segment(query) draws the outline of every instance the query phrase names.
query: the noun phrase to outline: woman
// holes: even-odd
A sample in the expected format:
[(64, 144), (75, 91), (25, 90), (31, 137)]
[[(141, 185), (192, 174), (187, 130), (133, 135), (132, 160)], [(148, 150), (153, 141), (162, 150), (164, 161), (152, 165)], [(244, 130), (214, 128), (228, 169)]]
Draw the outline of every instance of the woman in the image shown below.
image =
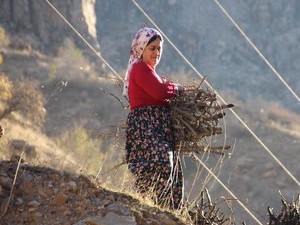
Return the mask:
[(169, 100), (184, 89), (180, 84), (164, 81), (156, 73), (155, 68), (160, 60), (163, 44), (163, 39), (160, 33), (156, 30), (152, 28), (144, 27), (137, 32), (132, 43), (128, 68), (125, 78), (123, 94), (128, 96), (130, 107), (130, 112), (127, 119), (126, 140), (126, 159), (129, 168), (136, 178), (135, 184), (138, 192), (150, 195), (156, 204), (173, 209), (178, 209), (181, 207), (183, 195), (183, 176), (178, 154), (175, 150), (174, 136), (172, 132), (172, 121), (170, 111), (168, 104)]

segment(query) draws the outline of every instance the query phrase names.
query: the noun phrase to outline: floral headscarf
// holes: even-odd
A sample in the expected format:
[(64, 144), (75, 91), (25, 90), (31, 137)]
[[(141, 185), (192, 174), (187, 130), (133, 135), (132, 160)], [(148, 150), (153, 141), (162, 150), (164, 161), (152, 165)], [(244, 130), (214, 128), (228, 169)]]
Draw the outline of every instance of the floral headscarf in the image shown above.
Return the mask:
[(129, 78), (131, 69), (134, 64), (140, 61), (145, 48), (147, 45), (149, 41), (153, 36), (158, 35), (162, 38), (162, 35), (156, 30), (152, 28), (146, 27), (142, 27), (136, 34), (132, 42), (129, 60), (127, 70), (124, 81), (123, 91), (123, 95), (128, 97)]

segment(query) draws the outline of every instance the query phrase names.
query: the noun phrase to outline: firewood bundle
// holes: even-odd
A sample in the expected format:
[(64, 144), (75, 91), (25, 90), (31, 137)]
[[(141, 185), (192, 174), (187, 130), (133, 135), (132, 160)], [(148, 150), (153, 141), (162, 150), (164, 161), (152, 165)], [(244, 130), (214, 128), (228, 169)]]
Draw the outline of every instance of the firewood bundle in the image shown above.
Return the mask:
[(190, 210), (188, 212), (193, 222), (193, 224), (212, 225), (217, 224), (215, 225), (228, 224), (232, 224), (231, 222), (231, 218), (226, 216), (220, 209), (220, 206), (218, 206), (219, 203), (212, 202), (208, 189), (205, 188), (204, 190), (200, 192), (201, 197), (199, 202)]
[(221, 105), (217, 102), (217, 95), (213, 90), (200, 88), (203, 81), (197, 87), (196, 85), (186, 86), (185, 91), (179, 94), (170, 101), (171, 107), (174, 133), (178, 150), (184, 153), (194, 152), (198, 153), (208, 151), (216, 153), (222, 153), (224, 149), (229, 149), (230, 145), (216, 146), (211, 146), (206, 143), (210, 143), (211, 137), (222, 134), (222, 129), (219, 125), (219, 120), (225, 116), (224, 109), (233, 107), (233, 104)]
[(282, 212), (277, 215), (276, 215), (271, 207), (268, 207), (269, 218), (270, 220), (268, 224), (271, 225), (299, 225), (300, 223), (300, 195), (299, 193), (297, 199), (293, 200), (294, 201), (289, 202), (284, 198), (281, 199), (281, 205), (282, 203), (281, 211)]

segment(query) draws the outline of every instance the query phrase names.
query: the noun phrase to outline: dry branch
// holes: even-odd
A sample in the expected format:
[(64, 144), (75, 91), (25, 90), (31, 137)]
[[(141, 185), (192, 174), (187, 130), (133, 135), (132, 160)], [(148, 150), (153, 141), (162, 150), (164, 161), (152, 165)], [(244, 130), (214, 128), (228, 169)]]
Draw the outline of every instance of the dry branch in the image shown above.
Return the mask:
[(208, 225), (217, 224), (215, 225), (228, 224), (230, 223), (231, 218), (227, 216), (222, 212), (221, 212), (219, 207), (217, 203), (212, 202), (210, 195), (207, 189), (204, 189), (206, 190), (201, 191), (201, 198), (199, 202), (190, 210), (189, 209), (189, 214), (194, 224)]
[(281, 202), (282, 206), (281, 208), (281, 212), (278, 216), (274, 213), (272, 208), (268, 207), (269, 219), (270, 217), (269, 225), (299, 225), (300, 223), (300, 195), (298, 195), (297, 199), (291, 202), (287, 202), (286, 199), (282, 198)]
[(205, 146), (201, 143), (208, 143), (211, 141), (205, 140), (214, 136), (222, 134), (222, 128), (218, 126), (219, 124), (219, 120), (225, 116), (224, 109), (230, 108), (234, 106), (233, 104), (221, 105), (217, 102), (217, 95), (213, 90), (200, 88), (204, 78), (199, 85), (192, 85), (185, 87), (185, 91), (179, 94), (174, 98), (170, 102), (172, 112), (173, 126), (177, 147), (182, 153), (196, 152), (196, 153), (209, 151), (216, 153), (221, 153), (225, 150), (229, 149), (230, 145), (218, 146)]
[(4, 130), (0, 125), (0, 139), (4, 134)]

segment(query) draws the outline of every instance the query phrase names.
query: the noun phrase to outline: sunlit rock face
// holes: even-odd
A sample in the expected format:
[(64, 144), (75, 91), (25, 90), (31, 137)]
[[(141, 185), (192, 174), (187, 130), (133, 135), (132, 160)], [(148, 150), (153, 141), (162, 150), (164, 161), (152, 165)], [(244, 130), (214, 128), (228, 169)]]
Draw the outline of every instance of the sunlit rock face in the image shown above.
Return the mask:
[(19, 45), (20, 39), (23, 38), (23, 47), (26, 47), (26, 43), (24, 43), (24, 37), (27, 37), (28, 45), (46, 52), (55, 52), (60, 45), (62, 44), (66, 37), (73, 38), (77, 45), (84, 45), (84, 44), (77, 35), (58, 14), (53, 8), (54, 7), (61, 15), (67, 19), (73, 27), (94, 46), (98, 48), (98, 44), (96, 40), (96, 16), (94, 8), (95, 4), (95, 0), (67, 0), (63, 1), (57, 0), (51, 1), (52, 6), (46, 1), (30, 1), (32, 0), (16, 1), (13, 0), (9, 1), (0, 1), (0, 24), (5, 27), (8, 31), (15, 34), (12, 38), (11, 44)]

